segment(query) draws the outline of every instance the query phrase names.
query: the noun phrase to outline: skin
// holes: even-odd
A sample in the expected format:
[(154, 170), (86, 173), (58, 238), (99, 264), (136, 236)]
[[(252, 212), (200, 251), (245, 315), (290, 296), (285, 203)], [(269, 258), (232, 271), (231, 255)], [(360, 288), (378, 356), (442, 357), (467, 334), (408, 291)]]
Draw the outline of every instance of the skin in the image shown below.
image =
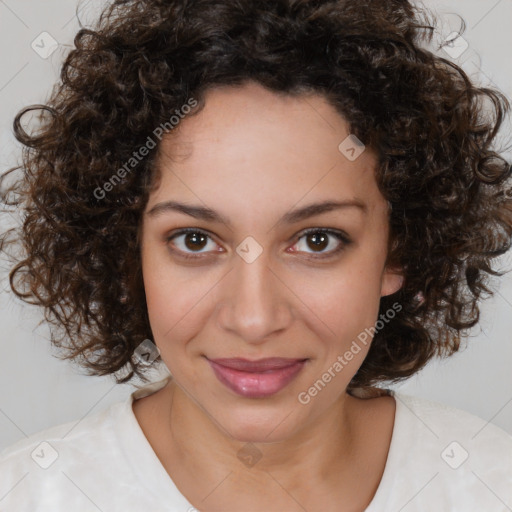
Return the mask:
[[(341, 510), (364, 510), (374, 496), (383, 473), (393, 428), (395, 403), (391, 396), (360, 400), (347, 394), (345, 389), (368, 353), (369, 343), (307, 404), (299, 403), (298, 396), (322, 376), (365, 328), (376, 325), (380, 297), (396, 292), (403, 282), (398, 270), (385, 268), (389, 207), (375, 181), (376, 156), (368, 148), (353, 162), (343, 156), (337, 146), (349, 135), (347, 122), (318, 94), (296, 97), (279, 95), (249, 81), (240, 87), (218, 87), (207, 92), (205, 109), (184, 119), (177, 130), (162, 140), (159, 157), (161, 177), (149, 199), (142, 223), (141, 248), (145, 292), (154, 340), (173, 378), (162, 390), (134, 402), (134, 414), (159, 459), (181, 492), (199, 511)], [(239, 396), (218, 381), (206, 359), (241, 357), (252, 360), (269, 357), (308, 358), (306, 365), (291, 383), (271, 397), (255, 399)], [(356, 207), (338, 208), (290, 224), (280, 220), (287, 212), (313, 203), (356, 199), (366, 204), (366, 211)], [(231, 223), (200, 219), (169, 209), (154, 213), (153, 207), (170, 200), (213, 209)], [(332, 235), (320, 249), (303, 231), (308, 228), (342, 230), (352, 242), (347, 245)], [(235, 249), (250, 235), (263, 251), (249, 264)], [(252, 468), (243, 464), (236, 453), (250, 442), (262, 457)], [(206, 231), (210, 238), (199, 242), (184, 235), (168, 240), (178, 229), (191, 227)], [(186, 260), (182, 254), (199, 255), (198, 259)]]

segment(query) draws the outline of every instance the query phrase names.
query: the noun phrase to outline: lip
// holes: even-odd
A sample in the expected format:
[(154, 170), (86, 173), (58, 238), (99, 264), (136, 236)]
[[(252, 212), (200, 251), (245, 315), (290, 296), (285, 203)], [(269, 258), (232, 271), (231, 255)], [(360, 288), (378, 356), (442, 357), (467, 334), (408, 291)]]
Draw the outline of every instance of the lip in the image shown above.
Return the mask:
[(294, 359), (273, 357), (253, 361), (241, 358), (207, 359), (215, 375), (220, 382), (239, 395), (249, 398), (261, 398), (273, 395), (285, 388), (297, 375), (303, 367), (307, 359)]

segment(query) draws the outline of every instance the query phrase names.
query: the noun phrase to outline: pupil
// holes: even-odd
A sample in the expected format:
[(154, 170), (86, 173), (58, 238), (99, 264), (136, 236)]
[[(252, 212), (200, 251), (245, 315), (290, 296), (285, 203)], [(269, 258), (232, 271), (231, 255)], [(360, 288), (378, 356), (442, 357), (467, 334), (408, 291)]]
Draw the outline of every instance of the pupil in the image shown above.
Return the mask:
[(314, 246), (313, 248), (321, 250), (325, 248), (328, 244), (328, 238), (324, 233), (318, 234), (319, 233), (314, 233), (310, 235), (309, 236), (309, 240), (313, 241)]
[[(206, 240), (206, 236), (200, 233), (190, 233), (186, 235), (185, 242), (186, 246), (190, 249), (201, 249), (205, 246)], [(190, 240), (191, 244), (188, 244)]]

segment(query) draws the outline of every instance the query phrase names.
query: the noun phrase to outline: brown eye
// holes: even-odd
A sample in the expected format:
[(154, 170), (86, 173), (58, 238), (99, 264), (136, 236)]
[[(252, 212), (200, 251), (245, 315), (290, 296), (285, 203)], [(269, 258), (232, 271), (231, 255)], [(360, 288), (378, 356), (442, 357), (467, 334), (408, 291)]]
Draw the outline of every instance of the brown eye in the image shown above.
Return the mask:
[(208, 234), (200, 230), (191, 228), (192, 229), (181, 230), (171, 235), (166, 238), (170, 250), (174, 253), (186, 258), (201, 257), (207, 253), (216, 251), (216, 247), (218, 247)]
[(328, 246), (329, 242), (329, 236), (322, 232), (317, 232), (306, 235), (307, 244), (308, 242), (309, 246), (315, 251), (322, 251)]
[(191, 250), (198, 250), (203, 249), (205, 245), (208, 237), (200, 233), (188, 233), (184, 235), (184, 243), (187, 248)]
[(314, 228), (302, 233), (294, 247), (296, 252), (304, 252), (313, 256), (314, 257), (328, 257), (333, 255), (342, 250), (352, 242), (345, 233), (329, 229), (324, 229)]

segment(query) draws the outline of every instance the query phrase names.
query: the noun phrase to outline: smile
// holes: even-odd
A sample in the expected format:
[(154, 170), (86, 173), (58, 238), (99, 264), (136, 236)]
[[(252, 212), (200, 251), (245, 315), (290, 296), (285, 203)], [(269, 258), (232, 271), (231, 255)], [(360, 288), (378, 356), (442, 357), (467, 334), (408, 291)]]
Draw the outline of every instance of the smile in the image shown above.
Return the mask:
[(228, 388), (241, 396), (249, 398), (262, 398), (270, 396), (282, 390), (295, 378), (302, 369), (307, 359), (268, 358), (253, 361), (238, 358), (234, 359), (207, 359), (217, 379)]

